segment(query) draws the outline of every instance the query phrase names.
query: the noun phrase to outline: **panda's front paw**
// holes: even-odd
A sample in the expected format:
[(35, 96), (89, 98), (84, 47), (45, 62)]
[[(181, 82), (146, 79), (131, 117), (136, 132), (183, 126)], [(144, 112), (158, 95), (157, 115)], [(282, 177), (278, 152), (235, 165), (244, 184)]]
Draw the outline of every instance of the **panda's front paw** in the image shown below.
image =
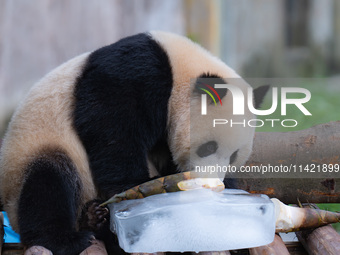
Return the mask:
[(96, 232), (100, 231), (103, 227), (107, 225), (109, 221), (109, 210), (105, 207), (100, 207), (101, 201), (97, 200), (93, 200), (85, 204), (80, 222), (80, 226), (81, 228), (90, 230)]
[(93, 203), (89, 210), (95, 215), (92, 220), (91, 225), (92, 226), (94, 227), (95, 226), (97, 230), (98, 230), (104, 227), (104, 225), (108, 222), (108, 218), (109, 212), (108, 208), (100, 206), (100, 203)]

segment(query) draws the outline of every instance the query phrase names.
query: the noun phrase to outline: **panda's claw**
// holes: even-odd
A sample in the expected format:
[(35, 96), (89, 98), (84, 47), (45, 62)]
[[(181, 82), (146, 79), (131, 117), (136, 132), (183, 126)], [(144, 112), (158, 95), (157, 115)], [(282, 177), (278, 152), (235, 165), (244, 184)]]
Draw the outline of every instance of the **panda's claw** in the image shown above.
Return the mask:
[(80, 224), (83, 229), (87, 229), (92, 231), (97, 232), (102, 228), (103, 228), (108, 221), (107, 217), (109, 217), (109, 210), (100, 206), (99, 207), (100, 201), (96, 200), (94, 200), (87, 203), (83, 211), (82, 216), (80, 223)]
[(104, 207), (97, 206), (96, 208), (95, 206), (96, 215), (107, 215), (109, 211), (107, 208), (102, 208)]
[(98, 228), (96, 229), (101, 229), (105, 224), (107, 221), (106, 217), (105, 219), (104, 217), (103, 220), (99, 223), (97, 223), (96, 227)]

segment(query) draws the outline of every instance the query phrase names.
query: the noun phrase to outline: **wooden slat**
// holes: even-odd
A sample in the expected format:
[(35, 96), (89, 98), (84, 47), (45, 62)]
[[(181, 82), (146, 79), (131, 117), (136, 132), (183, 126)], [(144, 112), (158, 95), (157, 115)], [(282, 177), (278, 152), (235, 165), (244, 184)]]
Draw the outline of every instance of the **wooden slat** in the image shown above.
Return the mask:
[(271, 243), (267, 245), (253, 248), (249, 249), (249, 251), (250, 255), (289, 255), (289, 253), (284, 243), (279, 235), (275, 235), (274, 241)]
[(91, 246), (86, 249), (82, 252), (81, 251), (80, 255), (107, 255), (107, 252), (105, 246), (103, 242), (98, 240), (93, 240)]
[(228, 251), (220, 251), (218, 252), (200, 252), (197, 254), (202, 255), (230, 255), (230, 252)]
[(3, 255), (23, 255), (24, 253), (24, 248), (21, 244), (17, 243), (5, 243), (3, 247)]
[[(53, 255), (51, 251), (41, 246), (33, 246), (31, 247), (25, 251), (24, 255)], [(97, 254), (100, 255), (102, 254)], [(106, 253), (105, 255), (107, 255)]]
[(2, 254), (3, 241), (4, 239), (3, 240), (4, 236), (4, 227), (3, 225), (4, 221), (4, 217), (2, 213), (0, 211), (0, 255)]
[(286, 246), (290, 254), (291, 255), (308, 255), (307, 251), (305, 250), (303, 246), (300, 242), (296, 241), (297, 242), (285, 242), (285, 246)]

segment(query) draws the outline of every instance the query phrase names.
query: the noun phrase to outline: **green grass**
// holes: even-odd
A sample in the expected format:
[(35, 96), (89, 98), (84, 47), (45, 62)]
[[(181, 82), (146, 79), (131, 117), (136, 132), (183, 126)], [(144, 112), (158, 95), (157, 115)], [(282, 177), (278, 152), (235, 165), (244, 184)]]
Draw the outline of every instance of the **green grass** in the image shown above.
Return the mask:
[[(318, 204), (318, 207), (321, 209), (330, 211), (339, 212), (340, 210), (340, 204)], [(336, 223), (331, 225), (336, 229), (339, 234), (340, 232), (340, 223)]]

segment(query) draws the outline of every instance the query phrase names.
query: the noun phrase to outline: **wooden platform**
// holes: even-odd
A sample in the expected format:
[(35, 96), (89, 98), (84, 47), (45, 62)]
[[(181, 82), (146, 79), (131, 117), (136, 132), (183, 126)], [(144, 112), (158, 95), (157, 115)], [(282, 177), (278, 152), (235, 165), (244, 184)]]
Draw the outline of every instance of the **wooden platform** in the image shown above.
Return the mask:
[[(320, 227), (313, 230), (308, 230), (297, 232), (296, 234), (298, 241), (294, 242), (288, 242), (284, 243), (279, 235), (276, 235), (274, 240), (271, 244), (260, 247), (227, 252), (209, 252), (197, 253), (203, 255), (227, 255), (231, 254), (244, 255), (305, 255), (340, 255), (340, 236), (331, 225), (325, 225), (327, 226)], [(24, 254), (24, 247), (18, 243), (3, 243), (4, 234), (3, 215), (0, 211), (0, 255), (18, 255)], [(182, 254), (180, 253), (166, 253), (167, 254)], [(165, 253), (158, 253), (160, 254), (165, 255)], [(143, 255), (142, 253), (137, 255)]]
[[(2, 255), (23, 255), (24, 253), (23, 247), (21, 244), (13, 243), (6, 243), (3, 248)], [(286, 243), (286, 246), (289, 252), (289, 254), (294, 255), (308, 255), (308, 254), (303, 247), (301, 243), (297, 242), (289, 242), (291, 243)], [(250, 254), (248, 249), (245, 249), (241, 250), (233, 251), (229, 252), (232, 254), (243, 255), (248, 255)], [(167, 253), (170, 254), (172, 253)]]
[(3, 247), (2, 254), (3, 255), (20, 255), (24, 254), (24, 248), (21, 244), (17, 243), (5, 243)]

